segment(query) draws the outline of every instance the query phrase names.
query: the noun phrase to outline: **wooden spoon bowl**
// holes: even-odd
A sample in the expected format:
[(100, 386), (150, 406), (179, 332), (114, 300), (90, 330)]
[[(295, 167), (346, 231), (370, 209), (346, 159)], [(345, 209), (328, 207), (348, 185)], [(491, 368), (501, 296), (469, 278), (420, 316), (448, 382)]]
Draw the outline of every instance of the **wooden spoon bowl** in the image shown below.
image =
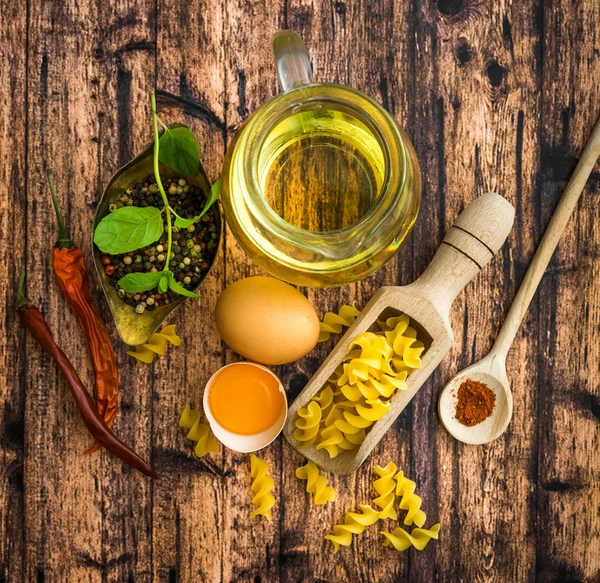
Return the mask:
[[(458, 440), (468, 444), (480, 444), (487, 443), (496, 439), (504, 433), (508, 426), (512, 417), (513, 401), (503, 359), (486, 358), (467, 368), (453, 378), (446, 386), (440, 396), (438, 403), (439, 416), (448, 432)], [(458, 387), (468, 379), (482, 383), (495, 392), (495, 407), (491, 415), (479, 424), (472, 426), (465, 426), (456, 419), (456, 408)]]

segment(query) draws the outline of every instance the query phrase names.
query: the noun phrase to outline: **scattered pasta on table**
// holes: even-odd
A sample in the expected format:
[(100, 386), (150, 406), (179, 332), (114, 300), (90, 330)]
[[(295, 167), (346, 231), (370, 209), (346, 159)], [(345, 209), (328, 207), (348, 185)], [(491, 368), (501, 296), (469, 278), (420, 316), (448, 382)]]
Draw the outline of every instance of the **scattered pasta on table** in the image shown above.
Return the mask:
[(332, 534), (325, 535), (325, 539), (330, 540), (334, 548), (334, 553), (338, 551), (340, 546), (350, 546), (353, 539), (353, 535), (361, 534), (367, 526), (375, 524), (379, 519), (380, 513), (367, 504), (359, 505), (360, 512), (349, 512), (345, 514), (344, 524), (334, 525)]
[(333, 312), (327, 312), (320, 323), (320, 332), (318, 342), (324, 342), (329, 340), (331, 334), (339, 334), (342, 330), (343, 327), (349, 327), (353, 324), (355, 319), (360, 315), (360, 311), (353, 305), (342, 305), (337, 314)]
[(135, 349), (126, 353), (134, 358), (139, 362), (142, 362), (147, 364), (151, 364), (157, 356), (164, 356), (166, 352), (168, 344), (170, 344), (177, 347), (181, 345), (181, 338), (175, 332), (175, 325), (167, 325), (160, 331), (155, 333), (147, 343), (135, 347)]
[(261, 515), (270, 520), (272, 519), (271, 509), (275, 503), (275, 499), (273, 495), (270, 491), (274, 486), (274, 480), (268, 473), (270, 466), (267, 462), (259, 458), (255, 455), (251, 453), (250, 458), (251, 466), (250, 473), (252, 480), (251, 489), (254, 495), (252, 499), (252, 503), (256, 508), (251, 515), (253, 517)]
[(200, 458), (210, 452), (219, 452), (219, 447), (218, 442), (212, 435), (208, 425), (201, 422), (201, 415), (199, 411), (192, 409), (188, 403), (181, 414), (179, 421), (179, 427), (189, 430), (188, 431), (186, 438), (196, 443), (194, 450), (196, 456)]
[[(344, 523), (334, 525), (332, 533), (325, 536), (333, 545), (334, 553), (338, 551), (340, 546), (350, 546), (354, 535), (362, 533), (368, 527), (384, 519), (398, 520), (398, 510), (407, 512), (403, 523), (407, 525), (415, 524), (416, 526), (410, 533), (398, 526), (392, 531), (380, 531), (384, 538), (384, 546), (392, 546), (400, 552), (412, 547), (422, 551), (431, 539), (438, 539), (440, 524), (435, 524), (428, 529), (422, 528), (426, 520), (426, 515), (421, 509), (421, 499), (414, 494), (416, 483), (404, 476), (403, 471), (397, 472), (397, 466), (390, 461), (386, 466), (376, 466), (375, 471), (378, 477), (373, 481), (373, 488), (378, 495), (372, 502), (379, 510), (369, 505), (359, 505), (360, 513), (348, 512), (344, 519)], [(400, 502), (396, 509), (396, 502), (400, 496)]]
[(296, 478), (307, 481), (306, 487), (306, 491), (312, 495), (312, 502), (316, 505), (322, 505), (326, 503), (335, 501), (336, 495), (335, 489), (327, 484), (327, 478), (319, 473), (319, 469), (313, 461), (308, 461), (307, 465), (299, 467), (296, 471)]
[(412, 546), (420, 551), (424, 550), (431, 539), (437, 540), (440, 527), (440, 524), (435, 524), (430, 529), (416, 528), (410, 533), (400, 527), (395, 528), (392, 532), (382, 531), (381, 532), (385, 539), (383, 545), (386, 546), (393, 546), (396, 550), (401, 552), (406, 550)]

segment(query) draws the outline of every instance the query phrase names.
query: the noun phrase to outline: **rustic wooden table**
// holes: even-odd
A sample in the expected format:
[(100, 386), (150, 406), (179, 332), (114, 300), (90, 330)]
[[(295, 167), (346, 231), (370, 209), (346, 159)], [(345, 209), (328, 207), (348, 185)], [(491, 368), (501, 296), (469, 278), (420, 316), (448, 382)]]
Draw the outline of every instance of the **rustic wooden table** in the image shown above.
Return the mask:
[[(4, 332), (0, 341), (0, 581), (232, 582), (527, 581), (598, 581), (600, 577), (600, 295), (600, 170), (594, 173), (517, 338), (507, 364), (515, 401), (513, 422), (502, 439), (482, 448), (460, 445), (442, 429), (436, 411), (437, 396), (449, 377), (488, 351), (600, 108), (600, 5), (597, 0), (508, 2), (455, 0), (357, 2), (117, 0), (56, 2), (0, 0), (0, 221), (5, 275), (0, 282)], [(178, 413), (188, 399), (198, 404), (204, 383), (216, 368), (236, 357), (220, 343), (211, 317), (217, 296), (227, 283), (257, 272), (230, 236), (198, 302), (189, 302), (173, 317), (185, 344), (151, 366), (135, 366), (113, 331), (123, 390), (115, 431), (152, 462), (165, 477), (155, 484), (103, 453), (81, 455), (90, 441), (57, 369), (17, 322), (13, 309), (18, 271), (27, 265), (29, 296), (39, 303), (69, 356), (89, 384), (90, 371), (79, 328), (55, 284), (48, 259), (56, 227), (45, 179), (47, 166), (55, 172), (59, 197), (74, 238), (90, 258), (91, 213), (112, 173), (151, 140), (149, 93), (156, 89), (163, 119), (188, 123), (200, 138), (202, 159), (211, 179), (217, 178), (227, 145), (244, 118), (279, 90), (270, 52), (270, 35), (284, 26), (299, 30), (308, 45), (317, 79), (352, 85), (381, 102), (410, 134), (422, 166), (424, 189), (420, 218), (407, 243), (384, 269), (358, 285), (332, 290), (305, 290), (320, 313), (355, 300), (360, 307), (380, 285), (409, 283), (424, 269), (456, 214), (474, 197), (492, 189), (506, 196), (517, 208), (515, 227), (501, 253), (457, 300), (451, 316), (457, 339), (454, 348), (357, 474), (332, 480), (339, 495), (337, 504), (313, 508), (293, 472), (302, 460), (282, 438), (263, 451), (276, 479), (277, 505), (273, 522), (249, 521), (248, 457), (226, 451), (198, 461), (177, 424)], [(369, 500), (373, 466), (393, 460), (416, 480), (429, 517), (442, 523), (441, 539), (423, 551), (400, 554), (382, 547), (374, 528), (333, 558), (321, 536), (350, 508)], [(331, 347), (322, 344), (305, 359), (277, 370), (292, 396), (297, 394)], [(107, 322), (111, 319), (94, 275), (94, 295)]]

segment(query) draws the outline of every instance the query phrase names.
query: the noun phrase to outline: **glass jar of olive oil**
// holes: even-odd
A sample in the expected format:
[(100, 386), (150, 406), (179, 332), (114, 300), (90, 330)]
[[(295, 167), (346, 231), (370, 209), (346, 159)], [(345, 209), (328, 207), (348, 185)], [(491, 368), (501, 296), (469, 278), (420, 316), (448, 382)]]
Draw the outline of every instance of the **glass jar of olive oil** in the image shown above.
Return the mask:
[(418, 163), (410, 141), (386, 111), (366, 95), (345, 86), (313, 82), (310, 62), (301, 38), (293, 31), (283, 31), (274, 36), (273, 47), (279, 75), (284, 91), (252, 114), (239, 131), (228, 150), (222, 175), (222, 201), (227, 221), (236, 239), (251, 258), (273, 276), (294, 284), (319, 287), (344, 285), (361, 279), (377, 270), (396, 252), (409, 233), (416, 219), (420, 201), (421, 181)]

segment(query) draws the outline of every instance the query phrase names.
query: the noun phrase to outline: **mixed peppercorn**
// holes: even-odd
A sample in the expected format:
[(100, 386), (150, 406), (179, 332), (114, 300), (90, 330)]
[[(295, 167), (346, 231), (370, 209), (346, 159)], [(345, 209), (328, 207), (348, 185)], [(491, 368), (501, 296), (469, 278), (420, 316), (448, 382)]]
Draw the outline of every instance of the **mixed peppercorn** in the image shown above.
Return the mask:
[[(171, 256), (169, 266), (176, 280), (187, 289), (194, 290), (200, 283), (213, 262), (218, 244), (219, 233), (215, 215), (212, 209), (206, 212), (198, 222), (186, 228), (173, 227)], [(170, 290), (162, 294), (155, 289), (142, 293), (127, 293), (118, 287), (118, 281), (127, 274), (137, 272), (156, 272), (162, 270), (167, 260), (167, 232), (165, 231), (159, 241), (136, 251), (117, 255), (101, 254), (101, 260), (111, 285), (116, 286), (118, 295), (128, 304), (132, 305), (137, 313), (154, 310), (158, 306), (167, 305), (179, 295)], [(200, 188), (187, 182), (186, 179), (176, 177), (168, 178), (160, 177), (172, 207), (181, 218), (191, 218), (200, 214), (206, 202), (206, 197)], [(152, 174), (144, 181), (125, 191), (109, 208), (111, 212), (124, 206), (165, 208), (155, 178)]]

